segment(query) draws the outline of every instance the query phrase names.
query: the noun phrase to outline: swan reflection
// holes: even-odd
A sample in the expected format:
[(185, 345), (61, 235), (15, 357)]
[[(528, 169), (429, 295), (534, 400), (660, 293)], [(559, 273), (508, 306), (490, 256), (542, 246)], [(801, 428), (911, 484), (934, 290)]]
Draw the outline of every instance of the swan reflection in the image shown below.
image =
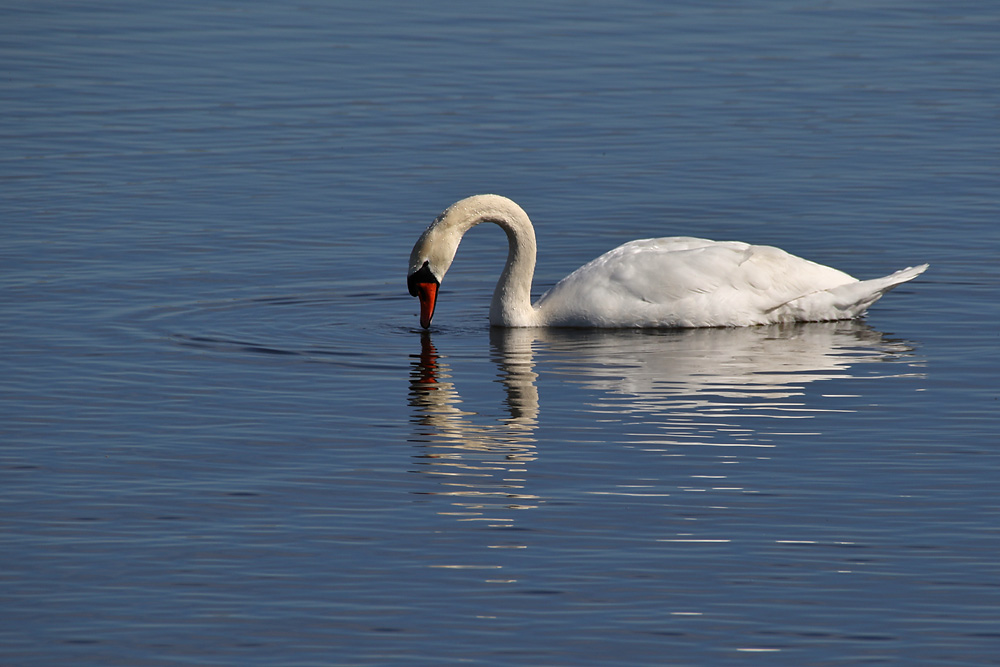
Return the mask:
[(856, 320), (733, 329), (698, 329), (649, 333), (637, 331), (614, 335), (598, 332), (585, 334), (546, 333), (549, 348), (555, 353), (559, 369), (579, 382), (606, 395), (621, 397), (615, 404), (619, 410), (640, 412), (684, 409), (696, 412), (725, 412), (729, 410), (790, 410), (796, 405), (791, 398), (802, 394), (805, 385), (814, 381), (858, 377), (858, 364), (885, 361), (895, 356), (908, 354), (912, 349), (901, 342), (888, 340), (883, 334)]
[(420, 443), (423, 452), (416, 457), (421, 466), (420, 471), (440, 477), (442, 487), (433, 494), (454, 497), (453, 514), (461, 519), (486, 521), (495, 526), (509, 526), (513, 520), (506, 511), (535, 508), (537, 497), (524, 492), (525, 466), (536, 459), (534, 432), (537, 425), (538, 399), (530, 339), (492, 345), (494, 359), (500, 369), (500, 380), (504, 387), (506, 416), (492, 423), (476, 423), (477, 413), (461, 409), (462, 401), (453, 383), (450, 366), (442, 360), (427, 333), (422, 333), (420, 354), (413, 360), (411, 372), (410, 403), (415, 410), (414, 421), (419, 427), (414, 442)]
[[(825, 411), (846, 411), (845, 394), (806, 401), (804, 387), (816, 381), (913, 374), (909, 364), (871, 364), (908, 356), (912, 349), (855, 320), (736, 329), (647, 330), (613, 331), (537, 329), (494, 329), (491, 333), (491, 355), (505, 393), (505, 417), (489, 422), (476, 412), (465, 410), (450, 367), (425, 333), (420, 353), (412, 362), (410, 400), (418, 430), (414, 439), (421, 447), (421, 471), (439, 476), (440, 488), (433, 493), (455, 496), (455, 514), (468, 519), (492, 521), (491, 525), (510, 525), (513, 520), (505, 510), (534, 508), (541, 501), (526, 490), (528, 468), (538, 455), (536, 436), (541, 406), (549, 405), (568, 441), (573, 439), (571, 431), (592, 436), (595, 428), (612, 421), (624, 425), (609, 430), (616, 443), (682, 456), (693, 447), (720, 447), (727, 456), (739, 451), (757, 457), (763, 448), (774, 447), (771, 437), (787, 433), (792, 420), (810, 419)], [(544, 368), (545, 392), (539, 400), (537, 364)]]

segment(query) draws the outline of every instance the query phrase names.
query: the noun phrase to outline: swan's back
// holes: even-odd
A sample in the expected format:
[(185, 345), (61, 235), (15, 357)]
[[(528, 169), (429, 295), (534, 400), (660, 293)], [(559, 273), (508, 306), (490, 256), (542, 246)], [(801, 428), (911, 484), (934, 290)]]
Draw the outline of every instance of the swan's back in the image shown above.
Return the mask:
[[(844, 272), (806, 260), (770, 246), (757, 246), (739, 242), (717, 242), (687, 236), (631, 241), (595, 259), (563, 279), (541, 298), (537, 305), (541, 319), (549, 326), (592, 327), (675, 327), (742, 326), (788, 321), (845, 319), (858, 316), (891, 285), (872, 298), (869, 290), (859, 295), (858, 307), (822, 295), (832, 289), (860, 282)], [(819, 298), (819, 307), (813, 307), (814, 298)]]

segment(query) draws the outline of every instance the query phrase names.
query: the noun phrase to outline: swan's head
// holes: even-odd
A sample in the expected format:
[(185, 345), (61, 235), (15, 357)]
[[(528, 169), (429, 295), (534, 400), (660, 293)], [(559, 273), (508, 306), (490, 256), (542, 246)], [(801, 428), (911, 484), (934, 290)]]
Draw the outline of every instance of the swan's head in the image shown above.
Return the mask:
[[(410, 294), (420, 299), (420, 324), (425, 328), (429, 327), (435, 308), (438, 289), (454, 258), (463, 235), (472, 227), (482, 222), (493, 222), (505, 229), (510, 245), (508, 263), (501, 278), (504, 282), (502, 291), (499, 285), (494, 296), (496, 302), (498, 292), (517, 294), (529, 302), (526, 309), (530, 310), (530, 287), (535, 255), (535, 239), (529, 218), (516, 203), (502, 196), (487, 194), (468, 197), (453, 204), (430, 224), (417, 241), (411, 252), (407, 282)], [(511, 265), (520, 266), (517, 286), (523, 287), (520, 291), (509, 287)], [(493, 309), (491, 305), (491, 321), (494, 321)]]
[(455, 256), (461, 237), (455, 228), (443, 223), (448, 215), (448, 210), (431, 223), (419, 238), (411, 251), (407, 281), (409, 293), (413, 296), (418, 297), (420, 302), (420, 323), (422, 327), (428, 328), (434, 313), (438, 289)]

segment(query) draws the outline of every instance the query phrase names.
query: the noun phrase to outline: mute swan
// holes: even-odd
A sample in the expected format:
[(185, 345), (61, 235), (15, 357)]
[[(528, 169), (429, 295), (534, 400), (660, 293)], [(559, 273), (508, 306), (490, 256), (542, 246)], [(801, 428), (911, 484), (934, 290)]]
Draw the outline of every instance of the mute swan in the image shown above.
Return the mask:
[(883, 278), (860, 281), (841, 271), (806, 260), (774, 247), (682, 237), (634, 240), (604, 254), (562, 279), (532, 306), (529, 298), (536, 257), (536, 240), (531, 222), (520, 206), (505, 197), (487, 194), (468, 197), (455, 203), (435, 219), (420, 236), (411, 252), (407, 282), (410, 294), (420, 298), (420, 326), (428, 328), (434, 313), (439, 286), (452, 262), (464, 233), (481, 222), (494, 222), (506, 232), (509, 244), (508, 258), (493, 295), (489, 316), (491, 325), (507, 327), (615, 327), (654, 328), (742, 326), (788, 322), (851, 319), (861, 315), (886, 292), (924, 272), (928, 264), (904, 269)]

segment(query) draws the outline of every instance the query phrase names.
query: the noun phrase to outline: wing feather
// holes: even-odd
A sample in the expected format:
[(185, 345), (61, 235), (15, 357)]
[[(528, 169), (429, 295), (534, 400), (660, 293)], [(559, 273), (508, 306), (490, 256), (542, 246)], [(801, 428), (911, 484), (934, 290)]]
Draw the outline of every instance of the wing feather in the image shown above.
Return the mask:
[(569, 326), (592, 325), (614, 326), (617, 321), (633, 326), (690, 326), (752, 324), (767, 322), (769, 311), (808, 294), (857, 281), (846, 273), (800, 258), (771, 246), (755, 246), (740, 242), (716, 242), (687, 236), (632, 241), (610, 251), (581, 267), (562, 280), (540, 299), (538, 305), (550, 324)]

